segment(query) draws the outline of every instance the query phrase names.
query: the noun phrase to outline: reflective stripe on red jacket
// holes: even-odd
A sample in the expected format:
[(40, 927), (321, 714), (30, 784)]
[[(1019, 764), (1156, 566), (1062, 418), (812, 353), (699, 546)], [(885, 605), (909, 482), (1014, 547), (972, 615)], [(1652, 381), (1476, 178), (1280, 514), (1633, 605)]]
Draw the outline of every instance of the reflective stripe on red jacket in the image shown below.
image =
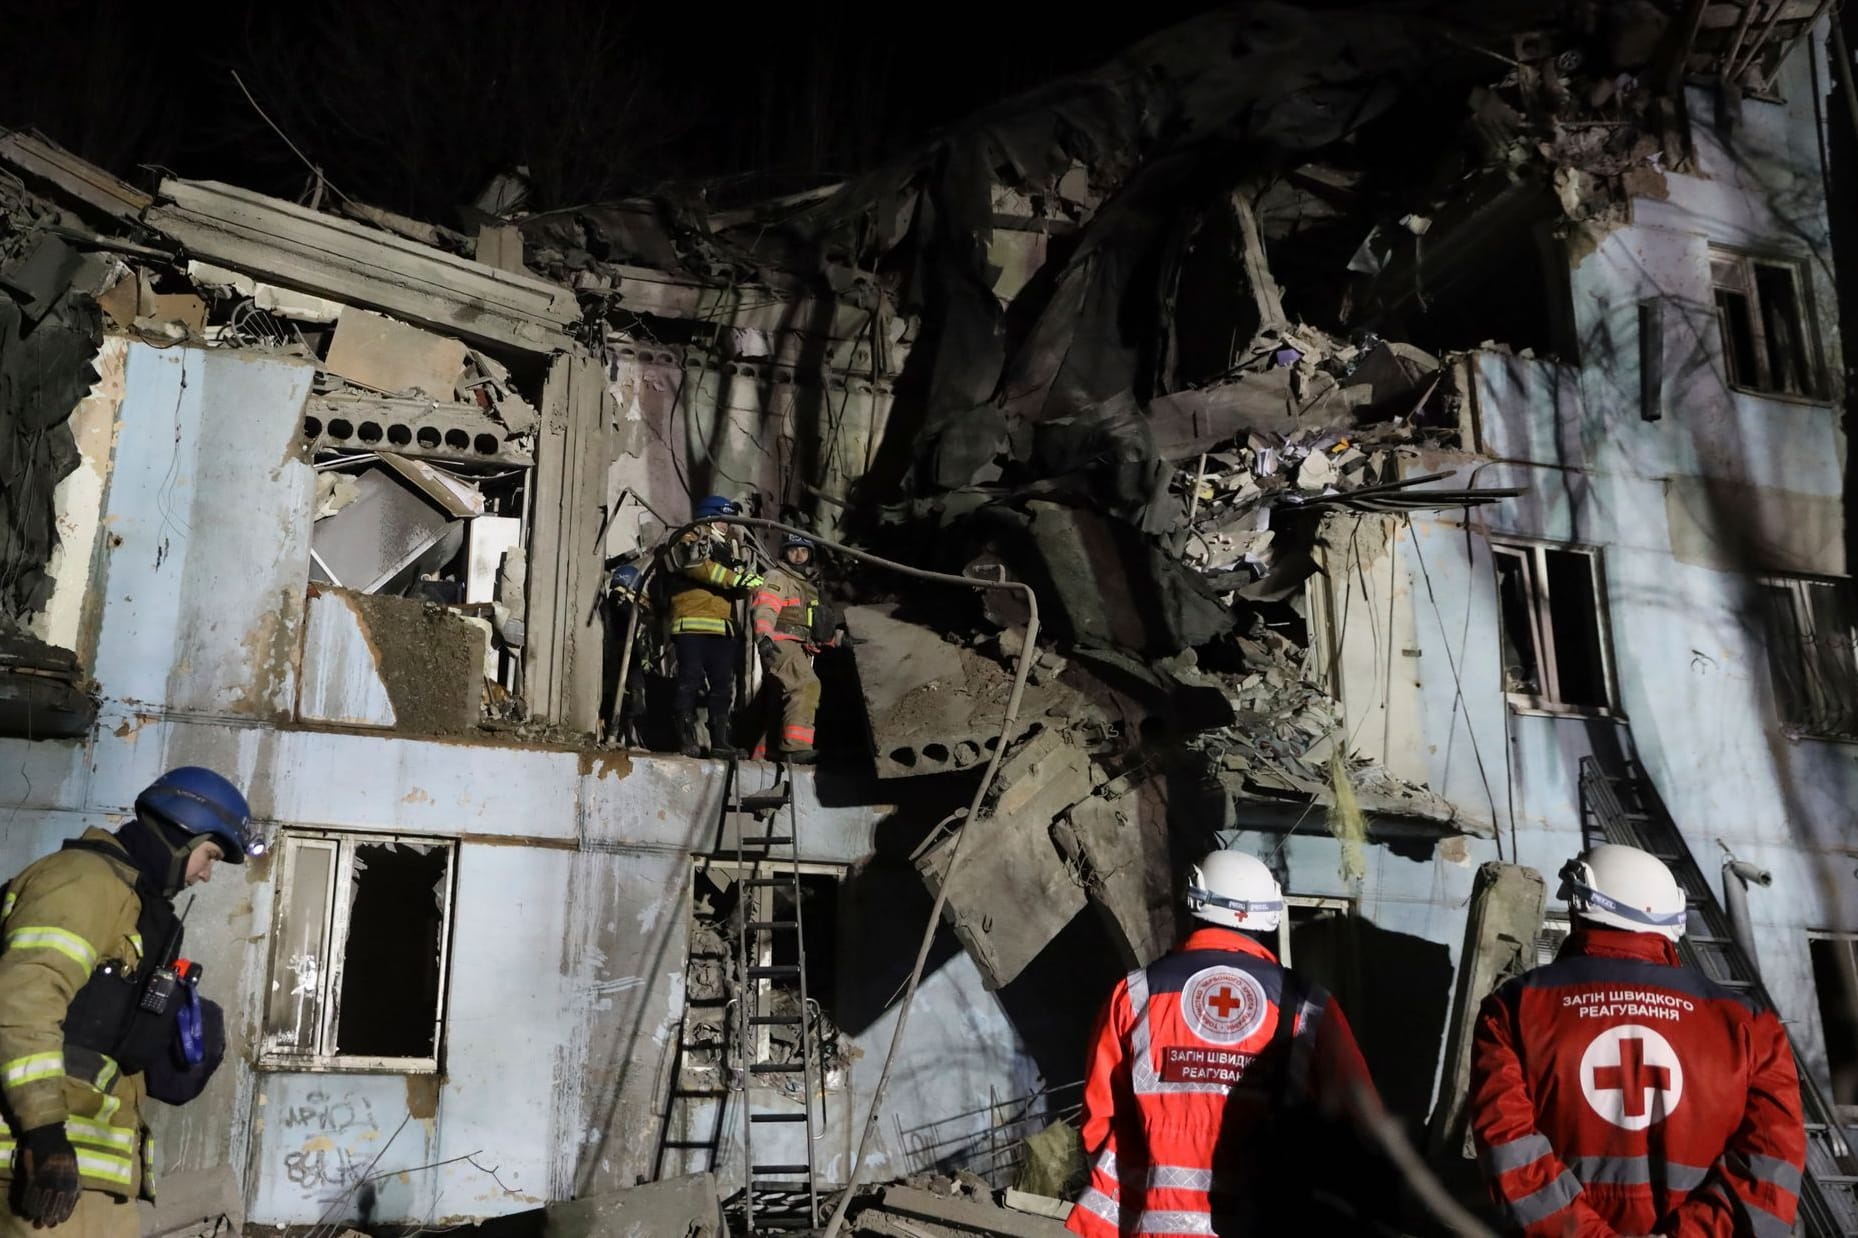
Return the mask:
[(1352, 1104), (1377, 1105), (1358, 1046), (1341, 1011), (1323, 990), (1279, 966), (1270, 951), (1242, 933), (1204, 926), (1190, 936), (1180, 950), (1120, 980), (1098, 1020), (1084, 1092), (1084, 1147), (1091, 1160), (1091, 1180), (1066, 1222), (1069, 1231), (1092, 1238), (1241, 1233), (1260, 1150), (1269, 1139), (1268, 1124), (1282, 1106), (1314, 1100), (1331, 1115)]
[(1791, 1050), (1779, 1020), (1679, 963), (1673, 944), (1656, 935), (1585, 927), (1571, 935), (1555, 962), (1511, 981), (1485, 1000), (1474, 1038), (1471, 1101), (1479, 1158), (1495, 1199), (1517, 1233), (1585, 1238), (1655, 1232), (1675, 1238), (1740, 1235), (1777, 1238), (1791, 1233), (1806, 1150), (1798, 1082)]

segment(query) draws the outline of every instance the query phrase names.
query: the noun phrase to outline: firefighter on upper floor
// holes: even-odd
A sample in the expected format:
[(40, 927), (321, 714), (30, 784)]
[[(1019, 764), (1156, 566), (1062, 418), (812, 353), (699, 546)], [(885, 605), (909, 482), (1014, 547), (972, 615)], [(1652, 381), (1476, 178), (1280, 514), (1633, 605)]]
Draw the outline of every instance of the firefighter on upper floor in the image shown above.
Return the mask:
[(133, 1238), (141, 1231), (134, 1198), (153, 1198), (155, 1152), (143, 1109), (145, 1096), (178, 1105), (196, 1097), (224, 1054), (223, 1018), (217, 1006), (198, 996), (199, 971), (181, 957), (181, 926), (170, 902), (184, 887), (209, 880), (215, 862), (237, 863), (264, 850), (252, 832), (245, 798), (225, 778), (201, 767), (181, 767), (164, 774), (138, 796), (133, 818), (113, 835), (93, 827), (7, 882), (0, 903), (0, 1175), (7, 1180), (7, 1206), (0, 1214), (0, 1238), (16, 1238), (46, 1230), (79, 1238)]
[(778, 567), (769, 574), (754, 599), (751, 612), (758, 650), (764, 668), (777, 687), (781, 714), (781, 754), (790, 762), (809, 763), (815, 760), (815, 721), (821, 688), (813, 660), (821, 648), (839, 644), (838, 625), (820, 595), (816, 543), (802, 535), (785, 534)]
[(1574, 928), (1554, 962), (1513, 979), (1486, 999), (1474, 1034), (1470, 1112), (1482, 1170), (1512, 1232), (1531, 1235), (1783, 1236), (1792, 1232), (1805, 1157), (1805, 1137), (1798, 1080), (1790, 1045), (1779, 1019), (1679, 962), (1676, 945), (1688, 918), (1684, 894), (1669, 870), (1653, 854), (1609, 843), (1593, 847), (1563, 868), (1560, 896), (1569, 904)]
[(700, 693), (706, 698), (709, 729), (709, 756), (734, 756), (730, 723), (738, 653), (735, 601), (743, 597), (753, 598), (764, 581), (753, 569), (747, 542), (733, 535), (731, 527), (715, 518), (740, 515), (741, 507), (725, 497), (712, 494), (698, 505), (693, 518), (700, 522), (675, 541), (669, 551), (669, 629), (678, 664), (673, 706), (680, 750), (691, 756), (705, 755), (697, 734), (696, 704)]
[(1285, 907), (1279, 883), (1262, 861), (1238, 851), (1222, 849), (1191, 868), (1186, 898), (1189, 913), (1202, 922), (1177, 950), (1118, 982), (1096, 1025), (1083, 1098), (1083, 1141), (1091, 1178), (1066, 1223), (1070, 1232), (1091, 1237), (1359, 1232), (1317, 1202), (1319, 1178), (1334, 1170), (1336, 1192), (1397, 1194), (1366, 1161), (1357, 1164), (1351, 1134), (1361, 1118), (1379, 1114), (1380, 1104), (1348, 1022), (1326, 991), (1278, 963), (1271, 948)]

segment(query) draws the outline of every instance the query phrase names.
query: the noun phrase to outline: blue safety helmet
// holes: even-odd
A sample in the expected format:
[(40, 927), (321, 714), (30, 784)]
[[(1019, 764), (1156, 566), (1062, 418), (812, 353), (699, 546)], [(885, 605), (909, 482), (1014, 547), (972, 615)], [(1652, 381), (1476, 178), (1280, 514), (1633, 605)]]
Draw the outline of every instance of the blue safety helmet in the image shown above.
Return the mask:
[(609, 591), (620, 596), (624, 601), (630, 601), (637, 596), (643, 574), (637, 564), (626, 563), (616, 566), (612, 571), (609, 582)]
[(169, 770), (143, 791), (134, 803), (138, 815), (150, 817), (192, 836), (208, 836), (220, 844), (225, 863), (241, 864), (246, 856), (263, 856), (267, 846), (252, 828), (249, 805), (243, 794), (225, 777), (204, 767), (186, 766)]
[(783, 551), (797, 547), (816, 552), (818, 548), (816, 543), (812, 539), (797, 533), (788, 533), (783, 536), (782, 547)]
[(700, 521), (714, 519), (718, 517), (740, 515), (741, 505), (721, 495), (709, 495), (697, 507), (693, 518)]

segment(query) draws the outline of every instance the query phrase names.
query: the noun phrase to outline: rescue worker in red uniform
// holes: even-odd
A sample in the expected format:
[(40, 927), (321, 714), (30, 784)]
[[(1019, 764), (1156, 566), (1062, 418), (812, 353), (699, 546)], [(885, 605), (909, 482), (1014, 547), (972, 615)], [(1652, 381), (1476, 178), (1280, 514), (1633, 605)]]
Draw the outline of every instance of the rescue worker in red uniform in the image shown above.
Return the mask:
[(1293, 1230), (1275, 1216), (1294, 1217), (1309, 1197), (1284, 1176), (1308, 1174), (1341, 1145), (1311, 1137), (1299, 1118), (1330, 1125), (1379, 1111), (1379, 1102), (1351, 1030), (1339, 1008), (1324, 990), (1280, 965), (1265, 941), (1274, 941), (1285, 902), (1269, 867), (1253, 856), (1226, 849), (1213, 852), (1190, 870), (1186, 907), (1202, 923), (1176, 951), (1120, 980), (1098, 1021), (1085, 1085), (1083, 1137), (1091, 1178), (1066, 1223), (1070, 1232), (1092, 1238), (1339, 1232), (1310, 1226), (1307, 1212)]
[(1563, 868), (1561, 895), (1570, 905), (1574, 929), (1555, 962), (1514, 979), (1486, 998), (1475, 1034), (1471, 1083), (1472, 1120), (1482, 1171), (1513, 1232), (1545, 1238), (1662, 1235), (1672, 1238), (1742, 1235), (1775, 1238), (1792, 1233), (1806, 1152), (1798, 1079), (1789, 1042), (1778, 1018), (1679, 963), (1675, 946), (1687, 918), (1685, 895), (1659, 859), (1637, 848), (1608, 844), (1595, 846)]

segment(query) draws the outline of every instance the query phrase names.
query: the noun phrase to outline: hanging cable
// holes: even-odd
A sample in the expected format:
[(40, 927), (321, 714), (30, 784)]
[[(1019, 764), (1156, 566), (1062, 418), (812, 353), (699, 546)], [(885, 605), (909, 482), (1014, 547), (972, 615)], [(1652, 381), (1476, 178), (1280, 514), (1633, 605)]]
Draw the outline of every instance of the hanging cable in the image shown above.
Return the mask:
[[(670, 546), (687, 532), (703, 524), (727, 524), (801, 536), (847, 557), (919, 580), (968, 588), (1009, 590), (1024, 595), (1028, 608), (1025, 639), (1015, 664), (1013, 686), (1004, 713), (999, 737), (965, 814), (968, 823), (956, 833), (897, 1012), (897, 1021), (861, 1127), (848, 1178), (825, 1232), (825, 1238), (836, 1238), (843, 1227), (845, 1216), (863, 1176), (870, 1139), (875, 1132), (888, 1083), (951, 887), (954, 883), (964, 841), (971, 832), (1006, 751), (1012, 741), (1039, 630), (1037, 593), (1024, 582), (1004, 580), (992, 581), (922, 569), (859, 550), (810, 531), (774, 521), (750, 517), (730, 516), (688, 523), (670, 532), (659, 545)], [(615, 702), (624, 702), (641, 607), (635, 603), (629, 613)], [(638, 582), (637, 591), (641, 598), (660, 557), (655, 555)]]

